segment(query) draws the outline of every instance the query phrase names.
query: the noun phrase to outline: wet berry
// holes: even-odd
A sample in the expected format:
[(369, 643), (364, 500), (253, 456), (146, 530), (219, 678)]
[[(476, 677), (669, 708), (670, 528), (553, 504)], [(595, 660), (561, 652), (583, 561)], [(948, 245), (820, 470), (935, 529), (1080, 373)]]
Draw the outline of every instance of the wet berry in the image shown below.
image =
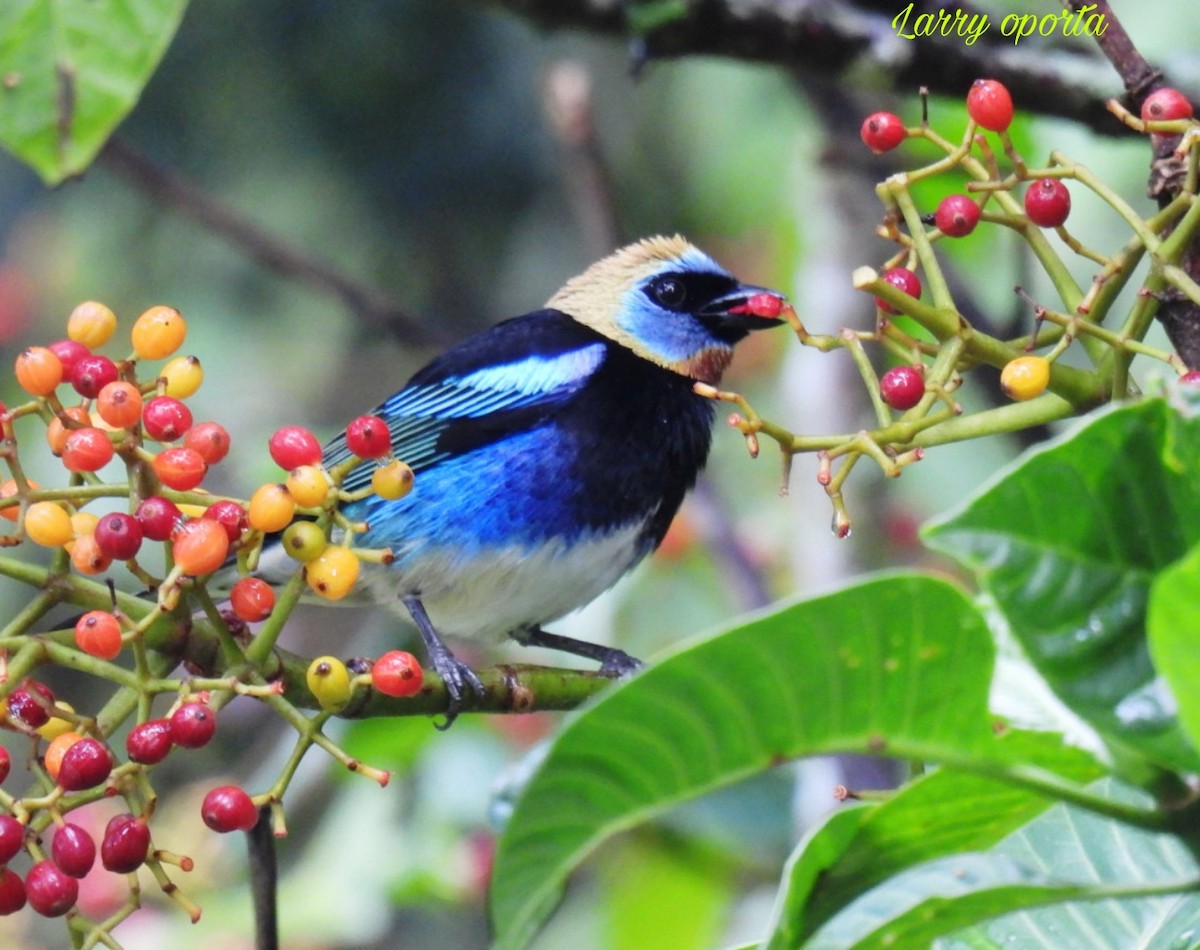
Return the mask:
[[(922, 286), (918, 275), (908, 268), (902, 267), (893, 267), (883, 273), (882, 279), (913, 298), (919, 298), (922, 292)], [(877, 296), (876, 301), (877, 306), (886, 313), (897, 313), (896, 308)]]
[(880, 380), (880, 391), (883, 399), (890, 407), (903, 411), (911, 408), (919, 403), (925, 392), (924, 378), (919, 370), (912, 366), (895, 366), (886, 371)]
[(172, 553), (176, 564), (185, 574), (198, 575), (208, 574), (222, 566), (228, 554), (230, 542), (226, 527), (214, 519), (200, 518), (186, 521), (177, 528), (172, 538)]
[(889, 112), (877, 112), (867, 117), (861, 125), (860, 136), (869, 149), (877, 154), (882, 154), (895, 148), (905, 139), (906, 133), (902, 120), (897, 116)]
[(77, 620), (74, 628), (76, 645), (83, 652), (100, 659), (111, 660), (120, 653), (122, 646), (122, 631), (118, 620), (113, 614), (106, 611), (95, 610), (87, 612)]
[(143, 820), (127, 813), (115, 816), (108, 822), (100, 848), (101, 863), (105, 869), (115, 873), (132, 873), (144, 863), (149, 851), (150, 837), (148, 826)]
[(982, 128), (995, 132), (1002, 132), (1010, 126), (1014, 116), (1014, 108), (1010, 93), (1004, 85), (998, 81), (989, 79), (976, 79), (967, 95), (967, 108), (969, 116)]
[(92, 354), (81, 358), (77, 361), (69, 378), (71, 384), (79, 394), (89, 399), (96, 398), (106, 385), (119, 379), (117, 365), (108, 357), (98, 354)]
[(169, 500), (160, 496), (150, 496), (140, 503), (135, 516), (141, 525), (144, 537), (156, 541), (164, 541), (170, 538), (176, 528), (183, 520), (183, 515), (177, 506)]
[(107, 433), (97, 427), (90, 426), (68, 432), (62, 454), (62, 463), (71, 472), (95, 472), (112, 460), (114, 453), (114, 446)]
[(423, 681), (423, 670), (416, 658), (409, 652), (396, 650), (385, 653), (376, 660), (371, 669), (372, 686), (378, 691), (392, 697), (406, 697), (416, 694), (421, 688)]
[(948, 236), (957, 238), (967, 236), (974, 230), (980, 219), (981, 213), (979, 205), (966, 195), (956, 194), (943, 198), (935, 212), (935, 223), (938, 229)]
[(96, 844), (90, 834), (81, 826), (71, 823), (65, 823), (55, 829), (51, 845), (51, 855), (56, 865), (66, 874), (75, 878), (84, 878), (94, 865), (97, 854)]
[(188, 491), (196, 487), (202, 482), (208, 468), (201, 456), (192, 449), (180, 446), (166, 448), (152, 459), (153, 470), (164, 486), (180, 491)]
[(258, 818), (258, 810), (248, 794), (242, 789), (236, 786), (222, 786), (213, 789), (204, 797), (201, 810), (203, 821), (212, 830), (221, 833), (227, 833), (237, 831), (248, 831), (256, 825)]
[(312, 465), (321, 461), (322, 455), (321, 447), (315, 436), (306, 428), (299, 426), (286, 426), (277, 430), (269, 440), (269, 453), (278, 466), (289, 472), (294, 469), (304, 465)]
[(232, 500), (223, 500), (212, 503), (205, 511), (202, 517), (216, 521), (224, 527), (230, 543), (237, 541), (243, 530), (248, 528), (247, 513), (240, 503)]
[(38, 914), (48, 917), (57, 917), (67, 913), (75, 904), (78, 898), (79, 886), (78, 881), (65, 873), (51, 860), (44, 860), (34, 865), (27, 874), (25, 881), (25, 891), (29, 904)]
[(95, 787), (101, 784), (108, 778), (114, 763), (110, 752), (104, 744), (93, 738), (85, 737), (74, 743), (68, 748), (63, 757), (56, 782), (67, 791), (79, 791)]
[(102, 516), (96, 526), (94, 533), (97, 545), (105, 555), (115, 560), (128, 560), (136, 556), (143, 539), (143, 529), (136, 517), (122, 512), (113, 512)]
[(31, 680), (26, 680), (9, 694), (7, 705), (8, 716), (22, 723), (31, 729), (36, 729), (46, 723), (50, 717), (55, 701), (53, 693), (44, 684)]
[(153, 765), (163, 760), (170, 751), (173, 745), (170, 720), (163, 718), (158, 718), (145, 721), (133, 727), (126, 738), (126, 750), (130, 760), (142, 764)]
[(25, 832), (25, 826), (12, 816), (7, 814), (0, 814), (0, 865), (9, 863), (24, 848)]
[(1033, 223), (1044, 228), (1056, 228), (1062, 225), (1070, 214), (1071, 200), (1069, 189), (1060, 179), (1043, 178), (1032, 183), (1027, 190), (1024, 197), (1024, 205), (1026, 214)]
[(184, 403), (170, 396), (157, 396), (145, 403), (142, 415), (143, 424), (147, 434), (151, 439), (161, 442), (174, 442), (183, 436), (193, 423), (192, 413)]
[(259, 622), (266, 619), (274, 609), (275, 595), (273, 588), (260, 578), (246, 577), (235, 582), (230, 594), (231, 606), (236, 616), (249, 623)]
[(202, 747), (208, 743), (214, 735), (216, 727), (216, 713), (205, 704), (198, 702), (185, 702), (170, 717), (170, 736), (174, 744), (186, 748), (193, 749)]

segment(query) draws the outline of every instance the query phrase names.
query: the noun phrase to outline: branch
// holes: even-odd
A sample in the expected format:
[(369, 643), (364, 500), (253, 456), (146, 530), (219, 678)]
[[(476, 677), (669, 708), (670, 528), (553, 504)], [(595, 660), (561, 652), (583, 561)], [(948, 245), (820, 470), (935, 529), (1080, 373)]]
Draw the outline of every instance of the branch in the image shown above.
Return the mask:
[(418, 346), (448, 342), (429, 327), (413, 318), (375, 289), (363, 285), (335, 268), (283, 242), (251, 220), (223, 204), (193, 183), (157, 164), (135, 147), (114, 136), (99, 155), (98, 162), (158, 203), (182, 212), (245, 253), (261, 265), (305, 284), (317, 291), (335, 298), (360, 318), (367, 326), (390, 333), (403, 342)]

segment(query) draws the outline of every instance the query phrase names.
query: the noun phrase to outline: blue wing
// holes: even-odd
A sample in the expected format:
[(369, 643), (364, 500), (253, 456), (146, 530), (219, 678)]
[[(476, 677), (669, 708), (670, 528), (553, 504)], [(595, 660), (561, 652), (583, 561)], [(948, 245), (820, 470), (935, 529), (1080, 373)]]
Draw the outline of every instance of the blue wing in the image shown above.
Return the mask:
[[(465, 341), (424, 368), (402, 389), (375, 409), (375, 413), (388, 421), (394, 454), (419, 472), (444, 460), (531, 428), (569, 401), (604, 362), (609, 344), (604, 338), (558, 311), (540, 311), (498, 325)], [(325, 463), (333, 466), (349, 456), (343, 433), (326, 446)], [(352, 492), (368, 484), (374, 466), (365, 464), (351, 473), (343, 486)]]

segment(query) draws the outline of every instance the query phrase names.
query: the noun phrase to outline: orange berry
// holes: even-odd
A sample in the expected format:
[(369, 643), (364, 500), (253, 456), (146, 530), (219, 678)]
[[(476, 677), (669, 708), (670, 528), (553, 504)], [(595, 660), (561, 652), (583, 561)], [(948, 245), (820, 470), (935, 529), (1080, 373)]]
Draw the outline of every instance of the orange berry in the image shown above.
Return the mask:
[(231, 444), (231, 438), (229, 432), (217, 422), (205, 421), (192, 426), (183, 436), (183, 446), (194, 450), (210, 465), (217, 464), (228, 454)]
[(69, 513), (58, 503), (49, 501), (33, 502), (27, 509), (24, 522), (26, 535), (35, 543), (47, 547), (61, 547), (75, 538)]
[(267, 618), (273, 610), (275, 602), (275, 594), (273, 588), (259, 577), (244, 577), (234, 584), (230, 594), (230, 604), (236, 616), (249, 623), (259, 622)]
[(295, 513), (295, 502), (284, 484), (265, 484), (256, 489), (250, 499), (248, 511), (248, 522), (252, 528), (268, 533), (282, 531), (292, 520)]
[(335, 546), (328, 548), (317, 558), (306, 565), (305, 572), (305, 579), (311, 589), (320, 596), (329, 600), (341, 600), (349, 593), (357, 579), (360, 569), (360, 562), (355, 552), (343, 547)]
[(68, 319), (67, 334), (70, 339), (92, 349), (102, 346), (111, 338), (117, 327), (117, 318), (111, 309), (101, 303), (93, 301), (86, 301), (75, 307)]
[(105, 572), (111, 565), (112, 559), (103, 553), (96, 541), (94, 534), (86, 534), (75, 539), (70, 545), (70, 557), (73, 567), (82, 574), (89, 575), (95, 575)]
[(326, 499), (332, 484), (325, 470), (320, 465), (304, 465), (290, 471), (285, 482), (287, 488), (297, 505), (304, 507), (315, 507), (321, 505)]
[(167, 306), (155, 306), (144, 312), (135, 323), (132, 329), (132, 342), (134, 351), (137, 357), (143, 359), (161, 359), (176, 351), (183, 343), (186, 333), (186, 321), (177, 309)]
[[(18, 494), (18, 490), (15, 480), (9, 479), (0, 484), (0, 499), (5, 499), (10, 498)], [(0, 510), (0, 516), (14, 522), (18, 521), (18, 515), (19, 507), (15, 504)], [(35, 490), (41, 486), (32, 480), (27, 480), (29, 487)]]
[(410, 466), (403, 462), (394, 460), (377, 468), (372, 475), (372, 489), (379, 497), (389, 500), (396, 500), (402, 498), (410, 492), (414, 482), (414, 474)]
[(101, 419), (115, 428), (123, 428), (135, 425), (140, 421), (143, 405), (143, 398), (138, 387), (127, 381), (118, 380), (107, 384), (102, 388), (96, 398), (96, 409)]
[(107, 433), (91, 425), (69, 432), (65, 441), (62, 456), (63, 465), (71, 472), (95, 472), (112, 460), (114, 453), (114, 446)]
[(185, 522), (176, 529), (172, 536), (172, 551), (175, 562), (188, 575), (200, 575), (211, 573), (223, 564), (228, 554), (229, 538), (224, 526), (214, 519), (200, 518)]
[(52, 779), (57, 779), (63, 758), (70, 747), (83, 738), (79, 733), (68, 731), (58, 735), (50, 742), (43, 757), (43, 765)]
[(73, 430), (81, 426), (87, 426), (91, 424), (91, 418), (85, 406), (74, 406), (63, 409), (63, 415), (78, 425), (68, 428), (64, 423), (61, 417), (57, 416), (50, 421), (47, 428), (47, 441), (52, 452), (56, 456), (61, 456), (66, 444), (67, 438)]
[(178, 356), (166, 363), (159, 372), (159, 376), (166, 379), (165, 395), (178, 399), (186, 399), (195, 393), (203, 381), (204, 375), (200, 360), (194, 356)]
[(122, 646), (122, 631), (117, 617), (106, 611), (95, 610), (87, 612), (77, 620), (74, 628), (76, 645), (83, 652), (100, 659), (111, 660), (119, 654)]
[(63, 379), (63, 366), (58, 356), (47, 347), (33, 346), (25, 349), (18, 356), (15, 362), (15, 373), (19, 385), (29, 393), (36, 396), (49, 396)]
[(195, 450), (183, 446), (167, 448), (152, 459), (152, 466), (159, 480), (167, 487), (180, 491), (188, 491), (196, 487), (202, 482), (207, 470), (207, 465), (202, 457)]

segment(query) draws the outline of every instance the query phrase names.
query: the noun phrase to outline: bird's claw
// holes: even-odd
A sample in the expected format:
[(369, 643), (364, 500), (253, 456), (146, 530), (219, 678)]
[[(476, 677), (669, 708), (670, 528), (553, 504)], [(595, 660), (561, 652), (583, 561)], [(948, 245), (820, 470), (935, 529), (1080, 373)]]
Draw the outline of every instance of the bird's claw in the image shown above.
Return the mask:
[(468, 690), (479, 700), (485, 696), (485, 688), (479, 676), (466, 664), (459, 660), (448, 651), (435, 653), (431, 657), (434, 668), (443, 681), (447, 692), (448, 700), (445, 721), (439, 724), (435, 722), (435, 728), (441, 731), (448, 730), (462, 710), (464, 699)]
[(604, 654), (599, 672), (617, 676), (626, 676), (637, 672), (644, 667), (644, 662), (617, 648), (607, 648)]

